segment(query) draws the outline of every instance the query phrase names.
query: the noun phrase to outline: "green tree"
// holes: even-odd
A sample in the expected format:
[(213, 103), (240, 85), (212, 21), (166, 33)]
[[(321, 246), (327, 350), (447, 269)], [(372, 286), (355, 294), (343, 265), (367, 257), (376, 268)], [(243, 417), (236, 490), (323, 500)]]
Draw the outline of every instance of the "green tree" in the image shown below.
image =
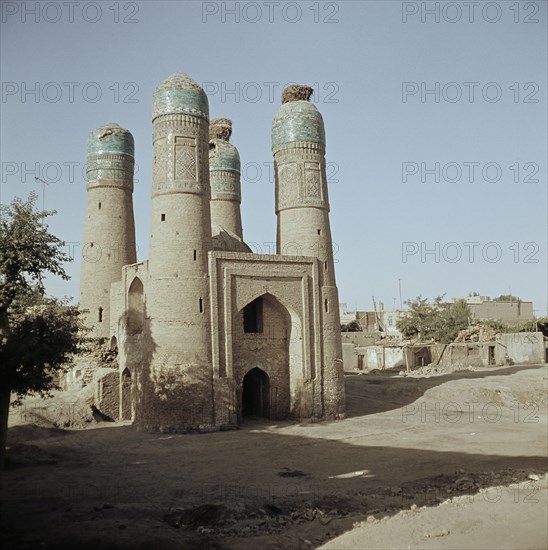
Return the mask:
[(45, 396), (55, 387), (56, 375), (68, 361), (70, 357), (81, 349), (85, 341), (85, 330), (76, 308), (67, 306), (64, 302), (45, 296), (44, 277), (49, 272), (65, 280), (69, 278), (63, 267), (63, 263), (72, 260), (63, 250), (64, 243), (49, 232), (44, 220), (55, 211), (35, 211), (36, 195), (32, 193), (27, 201), (16, 199), (9, 205), (0, 205), (0, 470), (3, 466), (10, 404), (13, 394), (15, 405), (24, 395), (35, 393)]
[(396, 326), (405, 338), (416, 338), (420, 340), (426, 340), (430, 338), (433, 330), (434, 314), (434, 306), (428, 303), (428, 298), (423, 298), (419, 295), (415, 300), (409, 300), (405, 302), (409, 309), (406, 313), (397, 320)]
[(530, 321), (529, 321), (524, 324), (519, 328), (519, 332), (537, 332), (535, 331), (541, 332), (546, 337), (548, 337), (548, 317), (543, 317)]
[(471, 313), (466, 301), (461, 299), (453, 303), (443, 303), (444, 296), (439, 296), (434, 299), (432, 304), (425, 298), (420, 297), (406, 302), (409, 308), (405, 315), (398, 320), (396, 325), (405, 338), (412, 338), (422, 341), (433, 339), (440, 343), (449, 343), (455, 339), (459, 331), (468, 326)]
[(436, 341), (442, 343), (449, 343), (454, 341), (460, 331), (469, 326), (471, 315), (470, 308), (464, 299), (459, 299), (452, 303), (439, 305), (435, 319), (435, 330), (433, 336)]
[(355, 320), (353, 320), (346, 324), (341, 324), (341, 332), (361, 332), (361, 327), (359, 323)]

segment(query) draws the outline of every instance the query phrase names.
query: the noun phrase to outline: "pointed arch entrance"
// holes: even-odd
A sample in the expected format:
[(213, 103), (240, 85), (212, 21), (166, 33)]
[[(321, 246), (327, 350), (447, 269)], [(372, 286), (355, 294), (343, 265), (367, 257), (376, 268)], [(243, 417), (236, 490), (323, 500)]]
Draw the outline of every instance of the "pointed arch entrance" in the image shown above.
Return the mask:
[(296, 393), (303, 369), (301, 322), (296, 313), (287, 307), (274, 295), (268, 292), (249, 299), (239, 307), (238, 314), (233, 317), (232, 362), (237, 382), (235, 399), (238, 419), (253, 416), (265, 417), (274, 420), (289, 418), (292, 414), (293, 402), (292, 393)]
[(142, 333), (143, 329), (145, 308), (144, 305), (144, 289), (142, 281), (137, 277), (135, 277), (128, 290), (128, 298), (127, 302), (128, 306), (128, 325), (127, 329), (129, 335), (134, 335)]
[(257, 367), (249, 370), (244, 377), (242, 387), (242, 417), (259, 417), (270, 418), (270, 381), (268, 376), (264, 371)]

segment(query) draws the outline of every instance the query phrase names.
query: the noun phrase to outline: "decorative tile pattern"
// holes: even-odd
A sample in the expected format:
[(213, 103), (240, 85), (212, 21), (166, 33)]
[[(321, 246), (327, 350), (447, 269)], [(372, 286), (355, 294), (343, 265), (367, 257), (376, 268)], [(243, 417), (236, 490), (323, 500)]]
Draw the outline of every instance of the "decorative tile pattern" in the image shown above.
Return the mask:
[(175, 179), (195, 179), (196, 175), (196, 160), (194, 147), (183, 146), (181, 147), (176, 147), (176, 152), (175, 157), (176, 162), (175, 171)]
[(173, 180), (177, 187), (191, 187), (196, 185), (198, 181), (197, 161), (196, 140), (191, 138), (181, 137), (177, 136), (175, 139), (174, 154), (174, 163), (170, 170), (173, 170)]
[(120, 180), (133, 181), (134, 167), (134, 161), (133, 157), (123, 154), (115, 154), (104, 153), (100, 154), (88, 155), (87, 160), (86, 172), (88, 182), (95, 182), (99, 180)]
[(238, 202), (241, 198), (240, 182), (239, 175), (233, 172), (225, 171), (211, 171), (210, 174), (211, 190), (212, 198), (222, 195), (229, 195), (233, 198), (237, 198)]
[(316, 163), (305, 163), (305, 171), (306, 189), (306, 193), (307, 197), (316, 198), (321, 198), (321, 176), (320, 165)]
[(308, 101), (292, 101), (282, 105), (274, 118), (272, 125), (272, 147), (285, 143), (298, 142), (312, 142), (325, 144), (325, 130), (322, 116), (315, 106)]

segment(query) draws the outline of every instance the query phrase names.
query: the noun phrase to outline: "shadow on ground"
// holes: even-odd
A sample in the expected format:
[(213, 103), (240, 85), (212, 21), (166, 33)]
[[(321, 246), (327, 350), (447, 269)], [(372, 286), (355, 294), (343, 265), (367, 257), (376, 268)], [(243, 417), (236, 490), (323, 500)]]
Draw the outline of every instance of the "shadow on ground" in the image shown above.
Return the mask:
[[(390, 516), (411, 505), (432, 506), (451, 496), (465, 494), (474, 495), (496, 485), (527, 481), (529, 472), (546, 470), (546, 458), (542, 456), (499, 456), (488, 453), (440, 452), (413, 448), (352, 444), (348, 441), (291, 435), (269, 428), (268, 423), (256, 422), (237, 432), (185, 436), (140, 433), (129, 426), (111, 426), (90, 430), (65, 432), (62, 438), (55, 434), (32, 442), (56, 458), (57, 463), (19, 468), (6, 472), (3, 481), (1, 536), (3, 548), (92, 548), (96, 549), (147, 548), (288, 548), (312, 548), (342, 533), (368, 514)], [(474, 373), (467, 373), (470, 378), (481, 377)]]

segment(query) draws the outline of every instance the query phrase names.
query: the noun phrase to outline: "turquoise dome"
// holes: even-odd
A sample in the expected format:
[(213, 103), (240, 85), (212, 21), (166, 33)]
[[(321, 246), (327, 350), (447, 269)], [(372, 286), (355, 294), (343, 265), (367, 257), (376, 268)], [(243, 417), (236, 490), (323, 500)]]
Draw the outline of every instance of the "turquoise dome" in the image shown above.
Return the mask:
[(301, 100), (297, 101), (290, 101), (283, 104), (278, 111), (273, 120), (272, 127), (272, 147), (292, 142), (307, 141), (325, 144), (325, 130), (322, 116), (315, 105), (306, 100)]
[(126, 129), (121, 127), (115, 123), (107, 123), (91, 131), (88, 137), (87, 150), (87, 155), (95, 155), (105, 153), (126, 154), (134, 157), (134, 139), (131, 133)]
[(209, 162), (210, 171), (221, 170), (230, 170), (240, 173), (241, 167), (240, 157), (237, 148), (228, 142), (218, 139), (210, 139)]
[(159, 116), (169, 114), (187, 114), (203, 118), (208, 120), (209, 116), (209, 109), (208, 98), (201, 86), (186, 74), (182, 73), (175, 73), (165, 80), (157, 87), (153, 93), (153, 119)]

